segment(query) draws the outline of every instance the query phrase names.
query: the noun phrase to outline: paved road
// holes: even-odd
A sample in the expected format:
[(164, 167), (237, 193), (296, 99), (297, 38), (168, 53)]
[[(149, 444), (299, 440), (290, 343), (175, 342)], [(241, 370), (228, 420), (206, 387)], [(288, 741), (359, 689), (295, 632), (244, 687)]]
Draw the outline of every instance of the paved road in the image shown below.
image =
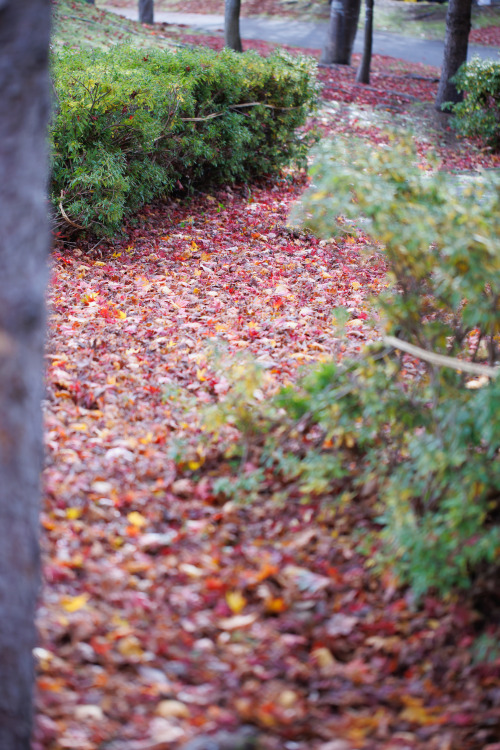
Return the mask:
[[(240, 23), (241, 35), (243, 39), (254, 39), (306, 48), (323, 48), (326, 39), (327, 24), (296, 21), (289, 19), (255, 18), (241, 18)], [(373, 50), (375, 54), (387, 55), (412, 62), (420, 62), (440, 67), (442, 63), (443, 53), (443, 43), (439, 41), (431, 41), (382, 32), (375, 32)], [(214, 34), (223, 33), (224, 17), (216, 15), (206, 15), (155, 11), (155, 21), (178, 25), (184, 25), (196, 30)], [(469, 44), (468, 57), (476, 55), (484, 59), (500, 59), (500, 49)], [(118, 8), (109, 6), (105, 9), (137, 21), (137, 10), (133, 8)], [(360, 53), (364, 34), (358, 33), (353, 50)]]

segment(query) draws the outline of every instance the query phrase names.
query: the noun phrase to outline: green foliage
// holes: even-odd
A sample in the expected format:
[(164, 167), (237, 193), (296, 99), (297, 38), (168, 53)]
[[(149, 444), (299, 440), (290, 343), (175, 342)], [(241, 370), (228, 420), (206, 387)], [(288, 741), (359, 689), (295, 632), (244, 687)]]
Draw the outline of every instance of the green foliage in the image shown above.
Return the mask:
[(308, 142), (297, 132), (317, 98), (311, 60), (277, 53), (265, 60), (254, 53), (239, 55), (228, 50), (218, 53), (206, 49), (177, 51), (153, 50), (143, 51), (129, 47), (114, 48), (112, 53), (100, 51), (60, 52), (54, 56), (53, 71), (57, 98), (52, 129), (53, 151), (52, 198), (59, 225), (65, 228), (78, 226), (97, 234), (110, 234), (118, 229), (123, 218), (158, 196), (170, 194), (181, 184), (184, 188), (247, 180), (259, 175), (275, 172), (292, 160), (304, 162)]
[[(451, 368), (421, 362), (417, 374), (410, 378), (405, 369), (406, 356), (381, 343), (370, 347), (361, 358), (323, 365), (312, 370), (298, 386), (282, 390), (274, 399), (256, 403), (251, 391), (240, 386), (220, 408), (245, 437), (239, 453), (247, 455), (254, 435), (261, 435), (260, 461), (290, 491), (306, 500), (314, 494), (341, 504), (363, 495), (369, 485), (377, 488), (385, 561), (389, 561), (419, 596), (431, 587), (443, 592), (469, 585), (471, 574), (482, 565), (498, 561), (500, 546), (500, 416), (500, 379), (472, 376)], [(363, 224), (374, 240), (384, 244), (393, 284), (378, 299), (387, 332), (429, 351), (455, 357), (457, 366), (465, 358), (492, 365), (499, 360), (500, 304), (500, 180), (476, 176), (473, 181), (421, 169), (409, 144), (394, 141), (376, 152), (368, 145), (345, 140), (319, 149), (312, 171), (313, 182), (294, 216), (325, 236), (343, 232), (346, 218)], [(233, 433), (230, 446), (233, 456), (236, 451)], [(247, 420), (253, 414), (253, 434)]]
[[(304, 197), (302, 207), (296, 214), (306, 217), (306, 225), (325, 235), (343, 230), (337, 219), (340, 214), (351, 220), (364, 219), (363, 228), (375, 239), (384, 245), (394, 285), (378, 299), (387, 317), (387, 332), (403, 331), (406, 339), (424, 348), (453, 356), (461, 352), (472, 332), (478, 332), (479, 343), (488, 340), (490, 365), (498, 359), (498, 341), (489, 335), (499, 333), (498, 295), (500, 288), (500, 263), (497, 240), (500, 235), (499, 182), (496, 176), (462, 178), (442, 172), (431, 173), (420, 167), (408, 143), (398, 141), (394, 138), (387, 147), (374, 150), (362, 146), (355, 141), (343, 142), (332, 149), (327, 145), (318, 150), (312, 176), (314, 185)], [(450, 381), (457, 379), (446, 370), (439, 375)]]
[[(352, 142), (321, 149), (312, 172), (314, 185), (306, 195), (300, 211), (308, 226), (327, 234), (342, 230), (341, 215), (357, 222), (362, 218), (369, 234), (384, 245), (394, 284), (379, 298), (387, 331), (424, 349), (460, 358), (482, 359), (492, 365), (499, 360), (500, 304), (500, 182), (495, 175), (461, 179), (454, 175), (424, 171), (407, 143), (394, 141), (386, 148), (375, 151)], [(499, 555), (500, 527), (494, 522), (500, 490), (500, 421), (497, 408), (500, 401), (500, 378), (480, 381), (453, 369), (427, 364), (421, 377), (405, 383), (398, 368), (391, 374), (384, 356), (379, 362), (366, 360), (354, 366), (353, 373), (363, 391), (336, 403), (341, 413), (331, 426), (351, 417), (359, 419), (357, 443), (369, 465), (382, 467), (381, 497), (384, 502), (385, 536), (399, 569), (419, 595), (433, 585), (441, 590), (468, 585), (470, 573), (481, 561), (491, 562)]]
[(470, 62), (462, 66), (454, 79), (458, 90), (465, 93), (463, 101), (451, 106), (454, 116), (452, 123), (459, 132), (465, 135), (481, 137), (496, 149), (500, 148), (500, 62), (491, 60), (482, 60), (474, 57)]

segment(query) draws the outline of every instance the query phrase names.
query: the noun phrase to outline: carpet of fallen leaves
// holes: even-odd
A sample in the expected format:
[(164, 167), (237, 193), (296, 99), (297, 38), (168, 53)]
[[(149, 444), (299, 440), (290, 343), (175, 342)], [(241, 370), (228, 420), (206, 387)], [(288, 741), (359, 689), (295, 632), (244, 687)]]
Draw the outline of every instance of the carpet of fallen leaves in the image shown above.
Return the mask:
[[(356, 546), (372, 525), (373, 487), (337, 512), (319, 496), (304, 504), (292, 496), (279, 505), (266, 496), (244, 507), (214, 492), (214, 477), (225, 474), (224, 460), (208, 462), (198, 416), (200, 409), (223, 398), (230, 388), (230, 363), (241, 354), (252, 355), (267, 372), (265, 397), (280, 384), (295, 381), (302, 365), (355, 351), (379, 334), (370, 299), (386, 284), (383, 253), (358, 231), (328, 243), (289, 228), (286, 215), (307, 181), (303, 173), (291, 172), (280, 179), (146, 207), (125, 226), (122, 238), (96, 245), (74, 244), (54, 249), (49, 297), (50, 323), (47, 347), (46, 458), (42, 520), (45, 580), (39, 610), (37, 721), (33, 750), (175, 750), (194, 737), (250, 724), (259, 730), (262, 750), (500, 750), (500, 662), (496, 651), (488, 662), (475, 647), (478, 634), (495, 645), (500, 631), (476, 603), (455, 597), (444, 603), (430, 596), (418, 606), (390, 571), (375, 575), (370, 555)], [(372, 87), (354, 86), (352, 69), (322, 69), (327, 104), (311, 123), (327, 134), (350, 130), (379, 144), (384, 132), (364, 118), (374, 105), (390, 117), (403, 115), (413, 100), (431, 101), (436, 84), (434, 71), (375, 57)], [(494, 157), (464, 141), (458, 144), (437, 140), (444, 166), (496, 165)], [(333, 309), (342, 306), (351, 316), (342, 339), (334, 325)], [(416, 139), (423, 157), (432, 140), (427, 132)], [(255, 468), (249, 460), (240, 470), (249, 476)]]
[(500, 26), (487, 26), (485, 27), (476, 29), (472, 29), (469, 36), (469, 40), (471, 43), (483, 45), (500, 47)]

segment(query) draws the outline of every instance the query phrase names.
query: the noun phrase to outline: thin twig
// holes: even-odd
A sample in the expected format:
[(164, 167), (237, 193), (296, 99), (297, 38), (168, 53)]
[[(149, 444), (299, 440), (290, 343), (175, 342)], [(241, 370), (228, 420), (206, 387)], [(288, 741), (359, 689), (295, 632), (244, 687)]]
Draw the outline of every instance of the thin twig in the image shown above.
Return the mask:
[(448, 367), (457, 371), (480, 375), (484, 375), (488, 377), (496, 377), (500, 371), (500, 367), (493, 367), (465, 361), (452, 357), (431, 352), (392, 336), (385, 336), (382, 341), (387, 345), (410, 354), (415, 357), (422, 360), (441, 367)]
[(223, 112), (217, 113), (213, 113), (205, 117), (182, 118), (180, 118), (181, 121), (188, 122), (188, 121), (199, 122), (208, 120), (222, 116), (227, 113), (224, 110)]
[(181, 118), (181, 121), (188, 121), (199, 122), (223, 116), (229, 110), (252, 107), (258, 106), (262, 106), (270, 109), (288, 111), (300, 108), (298, 107), (282, 107), (268, 104), (261, 102), (251, 102), (239, 104), (229, 105), (228, 109), (218, 113), (213, 113), (205, 117)]
[(258, 106), (262, 106), (266, 108), (272, 109), (289, 111), (300, 108), (299, 106), (293, 107), (282, 107), (268, 104), (261, 102), (251, 102), (245, 103), (240, 104), (230, 105), (229, 109), (238, 108), (242, 108)]
[(59, 204), (59, 208), (63, 217), (67, 223), (77, 229), (82, 230), (84, 229), (84, 227), (72, 221), (67, 215), (62, 205), (62, 199), (63, 195), (61, 193)]

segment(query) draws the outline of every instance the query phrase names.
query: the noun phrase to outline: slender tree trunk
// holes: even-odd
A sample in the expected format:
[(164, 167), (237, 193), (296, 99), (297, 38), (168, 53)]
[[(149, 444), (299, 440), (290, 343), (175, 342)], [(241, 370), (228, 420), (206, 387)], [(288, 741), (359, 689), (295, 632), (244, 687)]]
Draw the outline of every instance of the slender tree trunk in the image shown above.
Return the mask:
[(457, 91), (456, 87), (450, 80), (457, 73), (459, 68), (467, 59), (468, 41), (471, 25), (471, 12), (472, 0), (449, 0), (446, 22), (446, 30), (444, 50), (444, 56), (440, 80), (435, 105), (437, 109), (441, 109), (443, 104), (447, 102), (459, 102), (462, 98), (462, 94)]
[(350, 65), (352, 53), (360, 12), (361, 0), (332, 0), (330, 8), (330, 18), (327, 42), (323, 50), (320, 63), (327, 64), (341, 64)]
[(356, 76), (356, 81), (365, 84), (370, 84), (370, 70), (372, 54), (373, 36), (373, 18), (374, 0), (365, 0), (365, 16), (363, 53), (361, 63)]
[(236, 51), (241, 52), (242, 50), (242, 45), (240, 35), (240, 24), (239, 26), (241, 0), (225, 0), (225, 46)]
[(0, 13), (0, 137), (0, 307), (0, 750), (29, 750), (32, 718), (33, 662), (32, 652), (36, 642), (34, 618), (39, 582), (38, 514), (40, 472), (42, 452), (41, 422), (44, 322), (44, 301), (48, 239), (46, 190), (48, 177), (46, 138), (49, 107), (49, 86), (48, 63), (51, 0), (2, 0)]
[(141, 23), (153, 25), (154, 21), (154, 0), (139, 0), (139, 20)]

